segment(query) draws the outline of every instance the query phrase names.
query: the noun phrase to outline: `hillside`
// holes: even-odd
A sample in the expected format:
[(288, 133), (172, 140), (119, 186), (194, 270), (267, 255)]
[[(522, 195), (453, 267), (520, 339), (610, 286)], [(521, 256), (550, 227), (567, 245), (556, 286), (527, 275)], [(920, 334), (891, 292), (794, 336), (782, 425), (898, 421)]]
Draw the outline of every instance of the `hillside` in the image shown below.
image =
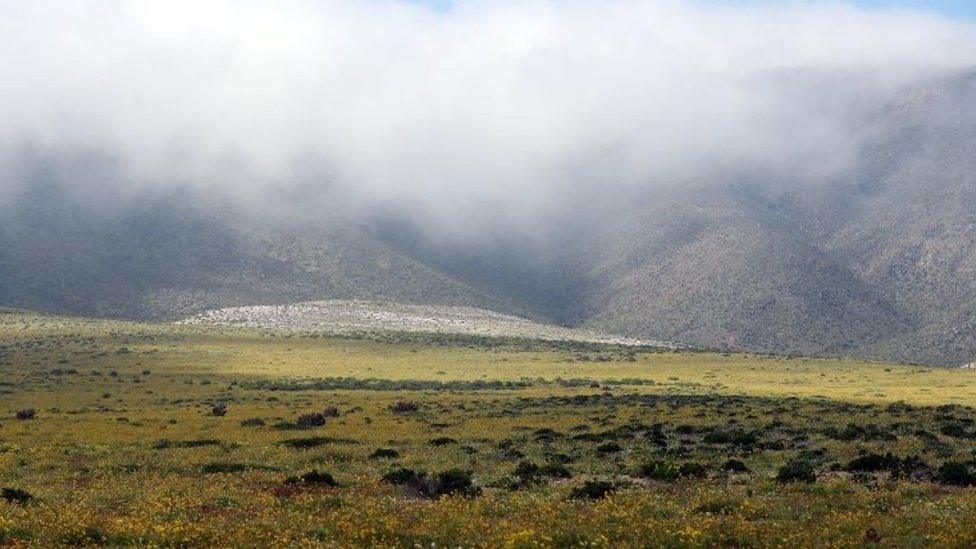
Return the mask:
[(562, 341), (649, 347), (677, 348), (676, 344), (615, 336), (608, 334), (537, 323), (523, 318), (472, 307), (443, 306), (354, 300), (331, 300), (291, 304), (224, 308), (204, 312), (178, 322), (185, 325), (208, 325), (266, 329), (290, 333), (346, 334), (376, 332), (398, 332), (436, 334), (451, 334), (550, 341)]

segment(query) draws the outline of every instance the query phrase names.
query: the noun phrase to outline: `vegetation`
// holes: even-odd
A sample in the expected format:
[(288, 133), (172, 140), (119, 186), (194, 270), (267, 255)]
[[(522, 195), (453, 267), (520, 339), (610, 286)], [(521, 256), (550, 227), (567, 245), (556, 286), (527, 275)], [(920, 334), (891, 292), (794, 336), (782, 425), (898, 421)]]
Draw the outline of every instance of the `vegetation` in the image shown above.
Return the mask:
[[(0, 544), (46, 547), (63, 545), (248, 546), (337, 545), (422, 546), (673, 546), (784, 545), (850, 546), (878, 542), (897, 546), (976, 544), (976, 372), (832, 360), (674, 352), (600, 352), (610, 360), (580, 360), (571, 349), (449, 345), (342, 338), (280, 337), (256, 332), (0, 314)], [(298, 427), (305, 415), (316, 416), (308, 431)], [(22, 410), (35, 410), (30, 421), (15, 420)], [(322, 379), (354, 380), (328, 386), (316, 385)]]

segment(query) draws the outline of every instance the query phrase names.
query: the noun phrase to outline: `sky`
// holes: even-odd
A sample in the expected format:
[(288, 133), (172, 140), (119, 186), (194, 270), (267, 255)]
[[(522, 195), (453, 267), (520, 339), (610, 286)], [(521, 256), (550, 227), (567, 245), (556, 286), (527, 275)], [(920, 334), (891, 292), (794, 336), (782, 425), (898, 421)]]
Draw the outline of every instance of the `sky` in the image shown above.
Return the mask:
[[(853, 0), (852, 4), (857, 6), (882, 9), (889, 8), (908, 9), (935, 12), (946, 16), (953, 17), (976, 19), (976, 1), (972, 0)], [(413, 2), (423, 4), (431, 7), (437, 11), (444, 12), (450, 9), (456, 0), (408, 0)], [(704, 0), (705, 2), (722, 3), (749, 3), (750, 0)]]
[[(441, 228), (464, 229), (479, 221), (516, 224), (535, 219), (547, 208), (584, 207), (595, 196), (755, 174), (793, 180), (823, 177), (848, 165), (855, 153), (861, 116), (915, 85), (976, 65), (976, 21), (909, 10), (880, 10), (837, 2), (752, 2), (657, 0), (467, 0), (441, 13), (402, 1), (288, 0), (6, 0), (0, 3), (0, 158), (0, 197), (19, 190), (36, 173), (54, 173), (82, 195), (140, 193), (181, 186), (231, 197), (264, 210), (285, 199), (316, 213), (323, 204), (348, 204), (351, 211), (397, 205)], [(75, 161), (100, 157), (117, 172), (110, 177)]]

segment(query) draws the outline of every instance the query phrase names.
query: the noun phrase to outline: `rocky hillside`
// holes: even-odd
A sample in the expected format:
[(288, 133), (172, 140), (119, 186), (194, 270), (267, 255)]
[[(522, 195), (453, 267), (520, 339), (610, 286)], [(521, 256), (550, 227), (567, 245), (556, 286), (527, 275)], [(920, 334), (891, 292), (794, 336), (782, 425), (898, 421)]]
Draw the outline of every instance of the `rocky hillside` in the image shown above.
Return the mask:
[(341, 334), (375, 332), (401, 332), (468, 335), (553, 341), (564, 341), (667, 348), (678, 348), (674, 343), (629, 338), (580, 329), (573, 329), (534, 322), (523, 318), (472, 307), (443, 306), (355, 300), (330, 300), (282, 305), (248, 306), (211, 310), (181, 321), (180, 324), (192, 324), (257, 328), (288, 332)]

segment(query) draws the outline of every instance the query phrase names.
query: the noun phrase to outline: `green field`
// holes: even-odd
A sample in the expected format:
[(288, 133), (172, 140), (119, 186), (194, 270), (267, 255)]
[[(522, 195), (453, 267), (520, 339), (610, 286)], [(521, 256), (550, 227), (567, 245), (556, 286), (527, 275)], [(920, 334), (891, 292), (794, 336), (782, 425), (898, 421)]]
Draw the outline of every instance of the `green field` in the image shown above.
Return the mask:
[(943, 545), (972, 546), (976, 541), (976, 436), (976, 371), (839, 360), (661, 351), (423, 335), (331, 337), (227, 329), (71, 319), (6, 310), (0, 320), (0, 545), (270, 546), (274, 545), (479, 546), (858, 546), (878, 542), (900, 546)]

